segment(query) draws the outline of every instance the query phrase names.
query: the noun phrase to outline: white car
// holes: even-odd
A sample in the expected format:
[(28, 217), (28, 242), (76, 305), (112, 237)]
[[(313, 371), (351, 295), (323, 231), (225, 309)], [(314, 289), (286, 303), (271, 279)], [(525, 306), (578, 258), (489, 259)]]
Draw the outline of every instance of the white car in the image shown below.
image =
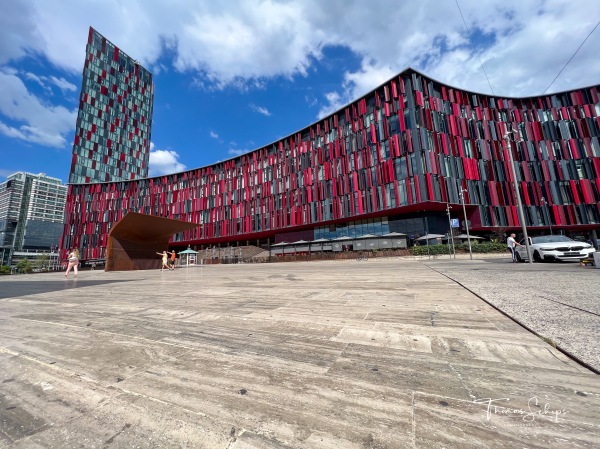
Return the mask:
[[(549, 235), (530, 238), (530, 248), (532, 255), (534, 261), (538, 262), (562, 260), (569, 261), (579, 261), (588, 257), (591, 257), (595, 250), (593, 246), (587, 243), (576, 241), (565, 236), (559, 235)], [(521, 241), (521, 246), (517, 246), (516, 251), (516, 259), (520, 262), (528, 259), (525, 242)]]

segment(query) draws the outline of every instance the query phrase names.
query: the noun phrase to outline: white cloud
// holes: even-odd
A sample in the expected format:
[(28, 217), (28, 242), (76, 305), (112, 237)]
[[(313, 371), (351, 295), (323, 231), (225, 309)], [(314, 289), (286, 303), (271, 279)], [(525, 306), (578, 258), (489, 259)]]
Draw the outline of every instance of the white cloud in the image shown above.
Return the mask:
[[(91, 24), (127, 53), (146, 64), (157, 60), (162, 47), (160, 33), (156, 32), (148, 33), (149, 26), (161, 23), (163, 12), (168, 20), (170, 5), (159, 2), (154, 6), (141, 0), (122, 2), (118, 0), (105, 0), (99, 3), (75, 0), (52, 1), (42, 0), (28, 0), (2, 3), (11, 4), (10, 9), (15, 10), (10, 14), (2, 14), (1, 24), (8, 27), (0, 27), (0, 42), (7, 38), (12, 45), (12, 49), (6, 49), (7, 45), (0, 44), (0, 62), (10, 61), (25, 55), (42, 54), (47, 57), (52, 64), (76, 74), (81, 73), (84, 58), (89, 26)], [(168, 29), (172, 25), (176, 28), (175, 24), (164, 23)]]
[(42, 145), (60, 148), (65, 146), (66, 142), (62, 136), (48, 132), (38, 128), (25, 125), (23, 125), (18, 128), (9, 126), (2, 122), (0, 122), (0, 134), (4, 134), (5, 136), (33, 143), (42, 144)]
[(44, 81), (46, 78), (42, 76), (42, 77), (30, 72), (24, 72), (24, 77), (28, 80), (34, 81), (42, 87), (46, 87), (45, 81)]
[[(516, 96), (538, 95), (543, 92), (594, 26), (600, 15), (600, 3), (595, 3), (587, 13), (582, 2), (569, 2), (561, 0), (550, 0), (543, 4), (523, 2), (517, 7), (504, 7), (497, 5), (487, 13), (474, 4), (470, 6), (471, 11), (464, 12), (471, 27), (493, 36), (493, 40), (486, 46), (475, 49), (471, 46), (458, 46), (445, 53), (440, 53), (419, 68), (433, 77), (445, 82), (475, 91), (490, 93), (492, 88), (497, 95)], [(595, 49), (600, 43), (600, 34), (595, 32), (549, 92), (554, 92), (598, 83), (600, 64)], [(481, 67), (480, 60), (489, 78), (489, 84)], [(472, 17), (479, 17), (476, 22)]]
[(220, 144), (221, 144), (224, 142), (222, 138), (220, 137), (218, 133), (212, 130), (209, 131), (209, 136)]
[(49, 80), (52, 83), (56, 86), (63, 91), (69, 91), (73, 92), (77, 91), (77, 87), (62, 77), (58, 78), (54, 76), (50, 76)]
[(341, 108), (346, 102), (340, 93), (333, 91), (325, 94), (325, 98), (327, 102), (327, 104), (321, 107), (318, 114), (318, 118), (322, 118)]
[(383, 83), (392, 77), (395, 73), (389, 66), (375, 66), (372, 61), (364, 60), (361, 67), (360, 71), (349, 73), (345, 73), (342, 88), (342, 93), (335, 91), (325, 94), (326, 104), (320, 108), (318, 117), (321, 118), (339, 109), (353, 100), (365, 94), (377, 86)]
[(312, 107), (317, 105), (318, 104), (318, 100), (314, 95), (310, 94), (311, 95), (305, 95), (305, 100), (309, 107)]
[(263, 77), (304, 75), (311, 62), (311, 58), (320, 57), (321, 51), (321, 43), (326, 37), (321, 29), (312, 28), (310, 22), (311, 12), (305, 8), (311, 2), (284, 2), (268, 1), (223, 4), (211, 4), (205, 3), (193, 9), (177, 37), (177, 50), (176, 67), (180, 70), (192, 69), (202, 71), (208, 79), (219, 85), (234, 83), (240, 80), (259, 80)]
[(256, 112), (265, 116), (269, 116), (271, 115), (270, 111), (266, 108), (261, 106), (258, 106), (254, 104), (250, 104), (250, 108), (255, 112)]
[(12, 69), (8, 70), (0, 67), (0, 113), (12, 123), (7, 123), (6, 120), (0, 120), (0, 133), (10, 137), (25, 141), (53, 147), (62, 148), (67, 145), (66, 135), (73, 130), (76, 119), (76, 110), (69, 110), (65, 107), (47, 104), (29, 91), (23, 82)]
[[(47, 77), (43, 76), (39, 76), (33, 73), (29, 72), (21, 72), (21, 74), (25, 80), (32, 81), (37, 84), (44, 89), (45, 93), (52, 96), (52, 91), (51, 87), (47, 85)], [(3, 70), (10, 69), (10, 73), (17, 75), (19, 72), (10, 68), (4, 67)]]
[(148, 66), (151, 72), (152, 72), (154, 76), (156, 76), (162, 73), (166, 73), (170, 70), (168, 68), (165, 64), (159, 63)]
[[(323, 49), (332, 46), (347, 48), (363, 61), (360, 69), (345, 74), (345, 84), (332, 99), (342, 104), (375, 87), (388, 75), (411, 66), (443, 82), (474, 91), (491, 92), (480, 66), (482, 60), (494, 91), (501, 95), (538, 95), (545, 89), (600, 17), (600, 2), (561, 0), (542, 0), (518, 3), (495, 0), (460, 3), (471, 34), (467, 33), (455, 2), (434, 0), (411, 1), (307, 0), (300, 1), (262, 0), (239, 2), (132, 0), (107, 0), (100, 2), (30, 0), (3, 3), (3, 13), (0, 17), (0, 64), (30, 55), (43, 54), (56, 66), (77, 74), (81, 71), (89, 23), (125, 51), (147, 66), (170, 70), (157, 60), (166, 50), (176, 70), (192, 72), (201, 88), (210, 89), (233, 86), (256, 89), (274, 77), (305, 76), (316, 59), (323, 59)], [(597, 83), (600, 63), (596, 50), (600, 45), (600, 29), (596, 31), (550, 90), (557, 91)], [(333, 109), (334, 104), (327, 100), (321, 111)]]
[(0, 15), (0, 65), (4, 64), (12, 60), (18, 59), (32, 52), (43, 52), (39, 43), (44, 41), (45, 37), (38, 32), (34, 19), (35, 13), (35, 8), (31, 3), (20, 1), (3, 1), (1, 6), (2, 12)]
[(178, 161), (179, 155), (177, 152), (170, 150), (159, 150), (153, 151), (154, 145), (155, 144), (151, 143), (151, 150), (149, 162), (149, 175), (150, 177), (181, 172), (185, 170), (186, 166)]
[[(49, 76), (51, 77), (43, 76), (39, 76), (33, 73), (29, 72), (22, 72), (25, 79), (35, 82), (43, 88), (50, 94), (52, 93), (52, 89), (48, 85), (48, 83), (52, 84), (59, 88), (62, 92), (63, 91), (77, 92), (77, 87), (73, 84), (68, 81), (63, 77)], [(16, 74), (13, 70), (12, 72)]]
[(237, 149), (231, 148), (226, 152), (230, 155), (235, 156), (239, 156), (243, 154), (247, 153), (252, 150), (244, 149)]
[[(374, 19), (375, 14), (370, 14), (361, 7), (349, 9), (348, 22), (365, 16), (364, 27), (372, 31), (361, 36), (349, 29), (347, 45), (364, 58), (361, 68), (353, 73), (346, 73), (342, 89), (336, 91), (337, 95), (327, 94), (325, 105), (320, 109), (319, 117), (333, 111), (368, 91), (406, 67), (411, 66), (444, 83), (468, 90), (507, 96), (528, 96), (541, 94), (593, 27), (600, 16), (600, 3), (573, 2), (566, 0), (550, 0), (542, 2), (522, 2), (517, 4), (489, 0), (462, 4), (461, 8), (471, 34), (467, 34), (455, 2), (404, 2), (389, 10), (386, 21), (371, 29), (368, 22)], [(549, 92), (553, 92), (591, 85), (599, 83), (600, 63), (595, 49), (600, 45), (600, 33), (597, 29)], [(472, 35), (478, 35), (477, 41), (469, 40)], [(487, 76), (481, 68), (482, 62)]]

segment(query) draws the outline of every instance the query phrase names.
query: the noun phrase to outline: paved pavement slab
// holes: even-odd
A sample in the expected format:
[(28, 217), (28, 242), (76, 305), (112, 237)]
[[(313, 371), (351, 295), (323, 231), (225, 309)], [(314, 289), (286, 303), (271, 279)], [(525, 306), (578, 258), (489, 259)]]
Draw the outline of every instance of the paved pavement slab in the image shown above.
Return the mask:
[(575, 263), (550, 263), (516, 264), (510, 263), (510, 259), (468, 260), (463, 258), (455, 260), (441, 259), (423, 262), (432, 268), (458, 282), (533, 331), (600, 373), (600, 353), (599, 346), (600, 324), (600, 269), (592, 267), (582, 267)]
[(600, 445), (600, 378), (510, 319), (442, 273), (420, 261), (384, 260), (208, 266), (165, 272), (80, 272), (78, 279), (62, 279), (61, 273), (0, 277), (0, 448), (320, 448), (591, 448)]

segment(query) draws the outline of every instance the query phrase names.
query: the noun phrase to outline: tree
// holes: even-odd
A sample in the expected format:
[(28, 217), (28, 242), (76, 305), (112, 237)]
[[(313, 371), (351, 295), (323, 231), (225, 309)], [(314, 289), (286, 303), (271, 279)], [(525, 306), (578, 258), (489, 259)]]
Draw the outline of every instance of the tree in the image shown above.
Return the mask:
[(32, 264), (32, 268), (41, 270), (46, 269), (47, 269), (49, 264), (48, 265), (49, 258), (48, 254), (39, 254), (36, 258), (36, 259)]
[(26, 259), (22, 259), (24, 260), (19, 261), (16, 266), (18, 271), (21, 273), (31, 273), (33, 270), (31, 263)]

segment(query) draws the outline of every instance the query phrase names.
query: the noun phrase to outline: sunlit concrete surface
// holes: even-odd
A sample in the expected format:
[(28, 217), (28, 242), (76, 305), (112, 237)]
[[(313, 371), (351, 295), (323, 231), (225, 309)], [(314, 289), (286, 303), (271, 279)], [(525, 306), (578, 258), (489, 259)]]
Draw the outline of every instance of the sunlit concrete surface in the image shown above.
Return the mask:
[(79, 272), (79, 279), (64, 279), (61, 273), (0, 277), (0, 447), (7, 448), (339, 448), (589, 448), (600, 446), (600, 378), (509, 319), (452, 280), (419, 261), (384, 260), (209, 266), (167, 271), (110, 272), (96, 271)]
[(574, 262), (557, 263), (511, 264), (509, 256), (503, 259), (471, 260), (462, 259), (452, 260), (445, 258), (423, 261), (429, 266), (455, 280), (539, 335), (596, 371), (600, 372), (600, 269), (590, 266), (581, 266)]

